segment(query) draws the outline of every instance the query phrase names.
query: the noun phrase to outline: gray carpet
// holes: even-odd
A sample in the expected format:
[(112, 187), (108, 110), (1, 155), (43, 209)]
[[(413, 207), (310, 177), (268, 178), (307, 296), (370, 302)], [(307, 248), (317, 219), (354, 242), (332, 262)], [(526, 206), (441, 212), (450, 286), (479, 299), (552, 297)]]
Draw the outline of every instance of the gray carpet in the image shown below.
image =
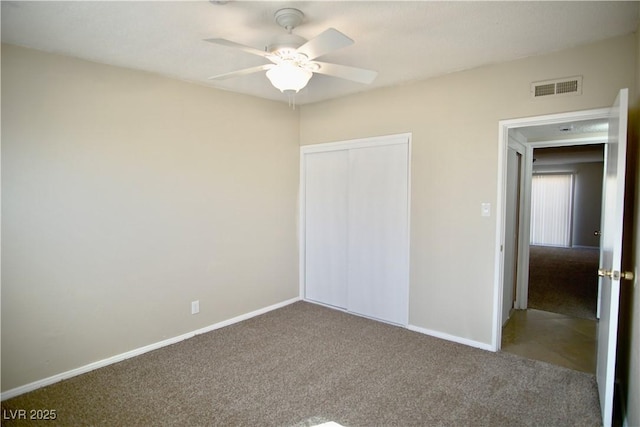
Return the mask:
[[(504, 353), (493, 353), (433, 338), (404, 329), (303, 302), (298, 302), (267, 314), (178, 343), (47, 387), (3, 402), (3, 413), (18, 409), (57, 409), (57, 420), (41, 425), (180, 426), (309, 426), (331, 420), (347, 426), (594, 426), (601, 424), (595, 378), (591, 375)], [(5, 420), (4, 425), (29, 425), (23, 422)]]
[(599, 259), (599, 251), (595, 249), (530, 246), (530, 255), (528, 307), (540, 310), (588, 319), (596, 319), (596, 314), (598, 279), (597, 274)]

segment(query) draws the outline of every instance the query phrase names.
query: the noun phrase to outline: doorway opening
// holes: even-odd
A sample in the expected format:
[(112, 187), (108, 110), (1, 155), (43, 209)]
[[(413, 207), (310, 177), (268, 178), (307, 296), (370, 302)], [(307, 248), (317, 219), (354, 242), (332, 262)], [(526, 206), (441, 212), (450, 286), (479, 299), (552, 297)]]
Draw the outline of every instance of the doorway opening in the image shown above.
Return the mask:
[[(531, 202), (529, 273), (527, 307), (577, 318), (596, 320), (598, 286), (597, 271), (599, 262), (600, 232), (604, 162), (604, 144), (588, 144), (584, 145), (543, 148), (534, 148)], [(597, 129), (607, 129), (606, 121)]]
[[(530, 231), (530, 180), (523, 178), (519, 187), (523, 195), (518, 203), (513, 202), (515, 192), (507, 193), (508, 154), (513, 149), (522, 155), (522, 167), (517, 171), (525, 177), (531, 176), (533, 167), (533, 149), (542, 147), (528, 141), (516, 141), (515, 130), (528, 127), (587, 121), (597, 119), (608, 119), (607, 137), (603, 140), (598, 139), (577, 141), (571, 139), (555, 141), (552, 146), (566, 146), (604, 143), (604, 166), (601, 211), (601, 227), (598, 276), (598, 284), (596, 378), (603, 422), (606, 427), (612, 424), (614, 409), (614, 389), (621, 282), (635, 280), (634, 271), (623, 271), (622, 249), (624, 214), (629, 93), (628, 88), (622, 88), (618, 93), (610, 108), (519, 119), (499, 121), (499, 143), (498, 200), (496, 236), (493, 339), (492, 346), (495, 351), (501, 349), (503, 317), (509, 317), (503, 305), (513, 301), (518, 305), (527, 300), (527, 292), (522, 292), (525, 282), (528, 286), (529, 258), (529, 235), (522, 230)], [(506, 219), (517, 211), (516, 232), (509, 232)], [(515, 295), (509, 295), (511, 279), (515, 280)], [(511, 240), (516, 242), (517, 250), (507, 252)]]
[(523, 123), (509, 128), (505, 178), (505, 228), (501, 326), (499, 347), (504, 351), (570, 368), (596, 374), (596, 352), (599, 245), (599, 235), (604, 163), (604, 144), (607, 140), (608, 121), (605, 114), (596, 111), (591, 117), (576, 113), (580, 117), (551, 117), (534, 124)]

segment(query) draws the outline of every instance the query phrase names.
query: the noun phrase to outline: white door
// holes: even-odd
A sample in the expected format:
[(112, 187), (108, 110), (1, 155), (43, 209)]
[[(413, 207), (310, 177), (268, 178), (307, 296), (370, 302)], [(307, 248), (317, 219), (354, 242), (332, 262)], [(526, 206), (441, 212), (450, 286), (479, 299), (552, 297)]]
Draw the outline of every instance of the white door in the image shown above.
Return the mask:
[(504, 249), (505, 253), (504, 266), (502, 320), (502, 326), (506, 323), (510, 317), (511, 310), (514, 308), (515, 292), (517, 283), (518, 259), (520, 191), (521, 161), (521, 154), (517, 152), (514, 148), (508, 146), (507, 157), (506, 210), (505, 221), (505, 238)]
[(305, 156), (305, 198), (304, 202), (305, 222), (305, 297), (311, 300), (342, 308), (347, 308), (347, 254), (348, 206), (347, 202), (349, 150), (340, 150), (309, 154)]
[(626, 144), (627, 130), (628, 89), (622, 89), (611, 109), (611, 115), (609, 121), (609, 140), (605, 147), (605, 169), (604, 174), (600, 261), (600, 317), (598, 327), (597, 371), (596, 372), (603, 422), (604, 426), (610, 426), (612, 422), (617, 337), (621, 274), (621, 265), (625, 177)]
[(349, 185), (349, 224), (348, 309), (352, 312), (403, 325), (407, 323), (408, 243), (408, 144), (394, 144), (350, 150)]

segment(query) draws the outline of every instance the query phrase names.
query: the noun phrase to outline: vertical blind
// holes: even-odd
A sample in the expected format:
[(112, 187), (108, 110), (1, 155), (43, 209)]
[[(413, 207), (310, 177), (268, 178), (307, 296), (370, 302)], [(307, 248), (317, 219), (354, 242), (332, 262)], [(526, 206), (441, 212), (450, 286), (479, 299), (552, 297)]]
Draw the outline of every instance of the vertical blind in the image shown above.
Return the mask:
[(531, 221), (531, 231), (530, 242), (535, 245), (556, 246), (562, 246), (567, 247), (571, 246), (571, 237), (573, 194), (573, 174), (541, 174), (532, 176)]

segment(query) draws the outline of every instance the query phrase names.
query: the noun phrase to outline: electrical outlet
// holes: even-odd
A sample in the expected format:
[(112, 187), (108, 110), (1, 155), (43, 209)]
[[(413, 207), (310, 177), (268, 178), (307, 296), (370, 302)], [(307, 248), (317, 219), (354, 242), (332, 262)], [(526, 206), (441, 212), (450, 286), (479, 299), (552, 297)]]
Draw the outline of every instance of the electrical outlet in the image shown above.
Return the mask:
[(199, 313), (199, 300), (197, 300), (191, 302), (191, 314), (195, 314)]

